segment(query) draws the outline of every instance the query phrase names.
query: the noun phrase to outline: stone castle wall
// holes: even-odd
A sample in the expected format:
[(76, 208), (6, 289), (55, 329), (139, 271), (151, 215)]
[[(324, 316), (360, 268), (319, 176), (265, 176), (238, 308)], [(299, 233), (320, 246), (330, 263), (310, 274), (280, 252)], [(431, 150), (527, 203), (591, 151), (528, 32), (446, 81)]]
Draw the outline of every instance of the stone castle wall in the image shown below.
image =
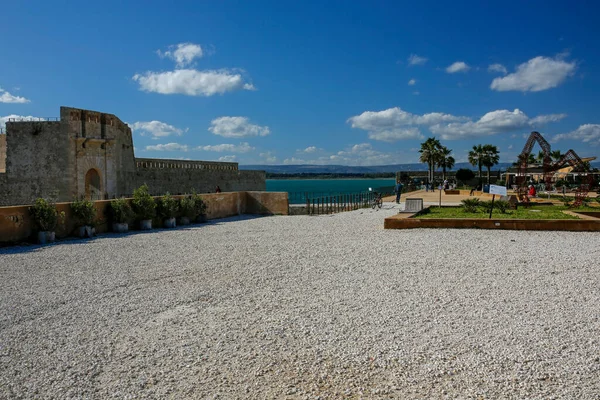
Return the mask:
[(4, 173), (5, 172), (6, 154), (6, 135), (4, 134), (0, 134), (0, 173)]
[(61, 122), (7, 122), (5, 187), (0, 189), (4, 193), (0, 198), (1, 204), (11, 204), (15, 205), (30, 204), (36, 197), (45, 197), (57, 200), (62, 200), (61, 193), (69, 193), (69, 174), (67, 173), (69, 164), (68, 149), (68, 138), (61, 134)]
[(149, 159), (137, 158), (137, 186), (147, 184), (152, 195), (159, 195), (168, 192), (172, 194), (182, 194), (194, 192), (201, 193), (214, 193), (216, 185), (220, 187), (223, 192), (244, 191), (264, 191), (266, 187), (266, 173), (262, 171), (239, 171), (237, 163)]
[(76, 198), (86, 197), (97, 200), (131, 195), (135, 189), (146, 182), (153, 194), (159, 195), (169, 192), (173, 194), (195, 192), (202, 193), (214, 192), (217, 184), (224, 191), (264, 191), (266, 187), (266, 175), (264, 171), (239, 171), (236, 163), (147, 159), (135, 159), (131, 129), (117, 117), (111, 114), (66, 107), (61, 107), (60, 121), (11, 121), (6, 124), (6, 135), (0, 135), (6, 142), (5, 173), (0, 173), (0, 206), (30, 204), (39, 196), (58, 202), (69, 202)]

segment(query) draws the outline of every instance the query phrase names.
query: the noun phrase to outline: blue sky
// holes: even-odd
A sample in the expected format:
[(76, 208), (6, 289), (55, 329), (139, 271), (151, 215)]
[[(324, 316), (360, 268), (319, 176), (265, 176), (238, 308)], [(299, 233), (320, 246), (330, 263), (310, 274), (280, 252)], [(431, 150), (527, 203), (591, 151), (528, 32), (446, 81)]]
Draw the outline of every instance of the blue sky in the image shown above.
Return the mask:
[(466, 160), (468, 150), (475, 144), (497, 144), (502, 162), (514, 162), (531, 130), (541, 131), (557, 150), (573, 149), (581, 156), (600, 155), (600, 79), (599, 24), (600, 4), (593, 2), (436, 2), (318, 2), (308, 1), (128, 2), (20, 1), (3, 4), (0, 74), (0, 123), (10, 116), (57, 117), (61, 105), (114, 113), (133, 128), (137, 157), (236, 161), (242, 164), (308, 164), (376, 165), (417, 162), (419, 144), (432, 135), (441, 140), (459, 162)]

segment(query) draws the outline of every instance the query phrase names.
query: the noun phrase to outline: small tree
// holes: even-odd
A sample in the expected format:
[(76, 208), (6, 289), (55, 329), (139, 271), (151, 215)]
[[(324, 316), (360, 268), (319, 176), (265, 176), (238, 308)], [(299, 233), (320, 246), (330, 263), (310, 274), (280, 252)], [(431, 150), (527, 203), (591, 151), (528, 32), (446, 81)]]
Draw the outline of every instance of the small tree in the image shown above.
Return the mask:
[(65, 214), (64, 212), (58, 212), (55, 205), (42, 198), (38, 198), (35, 202), (29, 209), (30, 214), (35, 223), (38, 230), (42, 232), (53, 232), (56, 228), (60, 220), (61, 224), (64, 220)]
[(191, 198), (194, 202), (196, 213), (197, 215), (202, 216), (206, 214), (207, 207), (205, 202), (203, 200), (200, 195), (194, 192), (191, 196)]
[(111, 201), (109, 211), (109, 217), (113, 223), (126, 223), (133, 217), (133, 212), (127, 200), (123, 198), (119, 198)]
[(174, 198), (167, 192), (163, 197), (159, 198), (157, 206), (158, 212), (161, 217), (166, 219), (175, 217), (177, 213), (178, 209), (178, 201)]
[(133, 208), (137, 216), (141, 220), (148, 220), (154, 218), (156, 214), (156, 203), (153, 197), (149, 193), (148, 186), (145, 184), (134, 190), (132, 202)]
[(185, 197), (180, 200), (179, 208), (182, 217), (185, 217), (191, 220), (194, 220), (197, 216), (196, 204), (194, 200), (190, 197)]
[(475, 175), (472, 170), (464, 168), (460, 168), (456, 173), (456, 179), (464, 184), (468, 181), (472, 180), (475, 176)]
[(71, 203), (71, 208), (73, 215), (77, 221), (80, 226), (94, 226), (95, 222), (96, 214), (96, 209), (93, 202), (89, 200), (83, 199), (81, 200), (76, 200)]

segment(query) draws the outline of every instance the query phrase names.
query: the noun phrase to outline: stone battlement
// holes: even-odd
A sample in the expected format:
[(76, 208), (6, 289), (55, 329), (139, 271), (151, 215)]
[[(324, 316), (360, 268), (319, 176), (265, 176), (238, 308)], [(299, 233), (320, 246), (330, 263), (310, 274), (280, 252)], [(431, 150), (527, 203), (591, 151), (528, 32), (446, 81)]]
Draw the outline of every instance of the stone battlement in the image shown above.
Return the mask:
[(218, 185), (223, 192), (266, 190), (266, 175), (264, 171), (239, 171), (237, 163), (143, 158), (135, 158), (133, 148), (133, 137), (131, 128), (113, 114), (68, 107), (60, 107), (60, 118), (17, 118), (6, 122), (6, 134), (0, 135), (0, 205), (31, 204), (38, 197), (50, 198), (55, 201), (64, 202), (83, 197), (98, 200), (130, 195), (139, 185), (148, 184), (151, 194), (204, 193), (213, 192)]
[(141, 158), (136, 158), (136, 167), (139, 169), (193, 169), (216, 170), (223, 170), (238, 171), (238, 163), (223, 162), (198, 161), (163, 159)]

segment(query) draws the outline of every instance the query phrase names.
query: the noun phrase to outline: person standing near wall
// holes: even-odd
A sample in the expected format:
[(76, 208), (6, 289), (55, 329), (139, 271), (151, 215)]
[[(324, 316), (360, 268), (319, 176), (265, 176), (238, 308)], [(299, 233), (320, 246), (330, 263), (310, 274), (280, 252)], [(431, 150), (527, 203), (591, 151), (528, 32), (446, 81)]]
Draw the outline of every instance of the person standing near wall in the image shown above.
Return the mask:
[(400, 199), (403, 187), (403, 186), (400, 180), (398, 180), (394, 190), (395, 190), (396, 196), (396, 203), (398, 204), (400, 203)]
[(221, 193), (221, 190), (219, 185), (217, 185), (215, 191), (215, 193)]

